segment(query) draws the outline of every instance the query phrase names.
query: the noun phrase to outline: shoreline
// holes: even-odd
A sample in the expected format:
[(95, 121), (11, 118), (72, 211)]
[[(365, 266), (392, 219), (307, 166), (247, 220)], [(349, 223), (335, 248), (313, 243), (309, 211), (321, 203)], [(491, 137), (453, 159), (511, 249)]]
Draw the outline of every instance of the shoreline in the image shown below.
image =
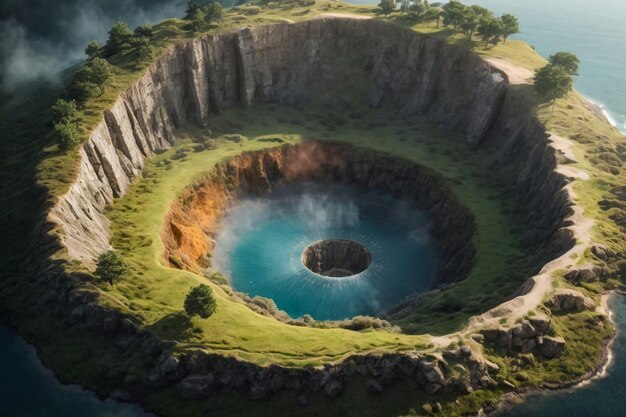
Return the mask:
[(602, 294), (600, 302), (600, 306), (607, 314), (608, 319), (614, 325), (615, 331), (612, 337), (604, 341), (604, 345), (602, 358), (591, 370), (584, 374), (569, 381), (554, 384), (548, 383), (542, 385), (538, 387), (529, 387), (509, 392), (503, 395), (498, 403), (490, 410), (481, 409), (477, 415), (479, 417), (485, 416), (496, 417), (503, 415), (504, 413), (514, 407), (519, 406), (530, 397), (538, 397), (551, 395), (567, 391), (573, 391), (591, 384), (595, 381), (604, 378), (607, 374), (609, 368), (613, 365), (615, 358), (613, 351), (613, 345), (618, 336), (619, 330), (613, 319), (614, 313), (608, 306), (609, 300), (617, 296), (626, 297), (626, 293), (619, 290), (611, 290)]
[(593, 99), (584, 94), (580, 93), (583, 98), (587, 101), (588, 105), (588, 109), (601, 119), (609, 124), (618, 130), (622, 135), (626, 135), (626, 121), (621, 128), (619, 124), (607, 109), (604, 104)]

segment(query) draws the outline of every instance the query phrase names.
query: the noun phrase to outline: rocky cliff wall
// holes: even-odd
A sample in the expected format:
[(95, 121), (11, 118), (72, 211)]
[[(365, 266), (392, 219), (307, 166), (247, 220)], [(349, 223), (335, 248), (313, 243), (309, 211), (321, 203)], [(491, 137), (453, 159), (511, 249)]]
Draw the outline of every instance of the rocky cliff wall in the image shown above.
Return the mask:
[[(374, 108), (386, 100), (409, 116), (423, 114), (443, 129), (465, 131), (469, 145), (479, 146), (488, 139), (502, 148), (502, 162), (519, 166), (518, 188), (532, 213), (532, 225), (524, 239), (537, 248), (535, 261), (540, 262), (560, 254), (573, 240), (568, 232), (562, 228), (564, 215), (569, 212), (567, 195), (562, 192), (563, 180), (554, 170), (556, 162), (553, 152), (548, 148), (544, 130), (522, 98), (509, 89), (504, 75), (468, 51), (448, 45), (442, 40), (425, 36), (381, 22), (350, 19), (325, 18), (294, 24), (287, 23), (247, 28), (227, 33), (210, 35), (173, 45), (149, 68), (144, 76), (120, 96), (81, 149), (78, 175), (67, 193), (59, 198), (48, 217), (61, 227), (60, 238), (70, 257), (91, 265), (98, 254), (109, 247), (109, 224), (103, 213), (104, 207), (114, 198), (122, 195), (141, 172), (144, 160), (156, 150), (170, 147), (173, 141), (173, 129), (189, 122), (208, 126), (211, 113), (233, 106), (249, 106), (267, 101), (288, 104), (305, 102), (310, 99), (310, 84), (323, 65), (326, 73), (339, 71), (327, 57), (350, 53), (362, 55), (363, 68), (353, 68), (365, 72), (369, 81), (367, 100)], [(332, 96), (341, 96), (340, 85)]]

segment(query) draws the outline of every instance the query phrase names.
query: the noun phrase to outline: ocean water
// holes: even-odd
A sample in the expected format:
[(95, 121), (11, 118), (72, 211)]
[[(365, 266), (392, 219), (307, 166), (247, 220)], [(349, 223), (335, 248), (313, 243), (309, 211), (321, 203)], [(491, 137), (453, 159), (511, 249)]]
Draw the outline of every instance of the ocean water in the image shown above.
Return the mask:
[(63, 385), (59, 383), (50, 371), (43, 367), (37, 356), (33, 347), (29, 345), (12, 330), (0, 324), (0, 417), (155, 417), (154, 415), (144, 412), (137, 406), (118, 403), (110, 400), (104, 401), (99, 400), (93, 393), (74, 385)]
[[(295, 318), (308, 314), (319, 320), (345, 319), (358, 315), (372, 315), (393, 305), (409, 294), (427, 290), (431, 283), (436, 261), (436, 251), (428, 233), (429, 223), (426, 217), (405, 202), (380, 193), (337, 186), (305, 184), (300, 186), (279, 188), (267, 196), (245, 200), (228, 212), (218, 237), (212, 260), (213, 266), (227, 275), (235, 289), (253, 296), (257, 295), (273, 299), (279, 308)], [(340, 278), (326, 277), (313, 273), (304, 266), (301, 259), (302, 252), (309, 244), (326, 239), (349, 239), (364, 245), (372, 255), (372, 262), (366, 270), (356, 275)]]
[[(467, 4), (479, 4), (492, 10), (498, 15), (505, 13), (514, 14), (520, 20), (521, 33), (510, 38), (521, 39), (533, 46), (542, 55), (546, 57), (558, 51), (568, 51), (577, 55), (581, 62), (579, 76), (575, 81), (575, 88), (598, 105), (602, 106), (608, 119), (623, 132), (626, 132), (626, 0), (598, 0), (591, 2), (587, 0), (462, 0)], [(378, 4), (379, 0), (346, 0), (358, 4)]]

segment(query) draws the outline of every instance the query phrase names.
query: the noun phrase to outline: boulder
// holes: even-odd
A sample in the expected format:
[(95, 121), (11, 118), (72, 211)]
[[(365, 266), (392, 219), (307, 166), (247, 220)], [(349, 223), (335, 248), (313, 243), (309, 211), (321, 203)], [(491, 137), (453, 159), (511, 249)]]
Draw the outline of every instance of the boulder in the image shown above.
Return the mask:
[(546, 305), (553, 313), (569, 311), (595, 310), (596, 306), (594, 301), (590, 298), (585, 296), (579, 292), (571, 289), (559, 288), (555, 292), (546, 303)]
[(559, 356), (563, 353), (566, 343), (564, 339), (560, 337), (543, 336), (543, 343), (541, 344), (540, 351), (543, 356), (549, 359), (554, 358)]
[(198, 399), (206, 397), (212, 393), (215, 388), (216, 382), (215, 376), (211, 373), (206, 375), (191, 375), (183, 379), (176, 387), (179, 394), (183, 399)]

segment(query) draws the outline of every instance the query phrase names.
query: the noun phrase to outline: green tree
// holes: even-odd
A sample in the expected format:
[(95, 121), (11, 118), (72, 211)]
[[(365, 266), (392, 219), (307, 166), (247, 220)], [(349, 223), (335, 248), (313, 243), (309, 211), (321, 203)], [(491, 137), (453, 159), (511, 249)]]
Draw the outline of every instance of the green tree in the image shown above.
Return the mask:
[(396, 4), (395, 0), (381, 0), (381, 1), (378, 5), (378, 6), (386, 16), (393, 12), (396, 8)]
[(440, 22), (441, 17), (445, 15), (445, 13), (441, 7), (428, 6), (422, 17), (423, 20), (427, 22), (436, 21), (437, 30), (439, 28)]
[(99, 92), (99, 88), (93, 81), (93, 72), (90, 65), (87, 64), (80, 67), (74, 74), (74, 81), (71, 88), (73, 96), (80, 101), (84, 101), (91, 97), (97, 96)]
[(426, 5), (423, 0), (415, 0), (409, 7), (408, 13), (410, 18), (416, 20), (422, 18), (422, 17), (426, 10)]
[(124, 46), (128, 45), (133, 35), (133, 33), (125, 22), (116, 22), (112, 27), (109, 32), (109, 37), (105, 46), (105, 49), (108, 55), (108, 56), (112, 55), (121, 51)]
[(206, 5), (204, 9), (205, 17), (205, 21), (209, 24), (216, 21), (220, 21), (223, 17), (224, 12), (221, 4), (217, 1), (213, 1)]
[(100, 255), (98, 259), (95, 274), (97, 277), (111, 285), (120, 280), (128, 271), (128, 267), (123, 260), (119, 253), (109, 250)]
[(445, 13), (444, 23), (447, 25), (452, 25), (455, 32), (458, 27), (462, 22), (464, 13), (467, 8), (468, 7), (456, 0), (452, 0), (443, 6)]
[(487, 48), (491, 42), (496, 45), (502, 32), (502, 21), (498, 18), (482, 18), (476, 32), (481, 36), (481, 40), (485, 42), (485, 48)]
[(216, 301), (212, 290), (208, 285), (200, 284), (200, 285), (192, 288), (187, 295), (184, 302), (184, 308), (186, 313), (190, 316), (199, 315), (200, 317), (205, 319), (211, 316), (216, 311)]
[(208, 30), (209, 26), (205, 20), (205, 14), (200, 10), (198, 10), (191, 19), (191, 28), (193, 32), (203, 32)]
[(411, 1), (409, 0), (401, 0), (400, 3), (400, 8), (401, 14), (408, 13), (409, 9), (411, 5)]
[(472, 8), (467, 8), (464, 12), (462, 16), (461, 29), (468, 35), (468, 39), (471, 40), (474, 33), (479, 24), (479, 20), (478, 17)]
[(536, 71), (534, 78), (534, 88), (540, 98), (553, 102), (552, 110), (553, 112), (557, 99), (565, 97), (572, 89), (573, 81), (572, 77), (562, 66), (551, 63)]
[(100, 54), (100, 46), (96, 40), (89, 42), (85, 50), (85, 54), (87, 55), (88, 59), (92, 59), (99, 56)]
[(187, 2), (186, 14), (184, 19), (187, 20), (192, 20), (196, 14), (197, 12), (202, 11), (202, 9), (199, 3), (195, 1), (192, 0)]
[(558, 65), (562, 67), (572, 76), (577, 76), (580, 62), (576, 55), (568, 52), (557, 52), (557, 53), (549, 57), (549, 62), (555, 65)]
[(133, 33), (133, 37), (138, 38), (145, 38), (149, 39), (153, 38), (154, 35), (152, 27), (148, 25), (143, 25), (135, 28)]
[(506, 43), (507, 38), (511, 35), (519, 33), (519, 24), (518, 19), (514, 16), (510, 14), (505, 14), (500, 18), (502, 25), (501, 34), (503, 38), (503, 43)]
[(67, 123), (76, 124), (80, 120), (80, 116), (77, 107), (76, 102), (72, 100), (67, 101), (63, 99), (58, 99), (51, 107), (52, 118), (54, 124), (63, 123)]
[(81, 136), (78, 128), (76, 124), (64, 121), (54, 125), (53, 134), (54, 139), (58, 142), (61, 148), (65, 150), (69, 150), (74, 148), (81, 143)]
[(110, 79), (112, 75), (111, 67), (107, 60), (102, 58), (94, 58), (90, 64), (91, 72), (91, 77), (89, 81), (98, 86), (101, 94), (105, 94), (106, 84)]

